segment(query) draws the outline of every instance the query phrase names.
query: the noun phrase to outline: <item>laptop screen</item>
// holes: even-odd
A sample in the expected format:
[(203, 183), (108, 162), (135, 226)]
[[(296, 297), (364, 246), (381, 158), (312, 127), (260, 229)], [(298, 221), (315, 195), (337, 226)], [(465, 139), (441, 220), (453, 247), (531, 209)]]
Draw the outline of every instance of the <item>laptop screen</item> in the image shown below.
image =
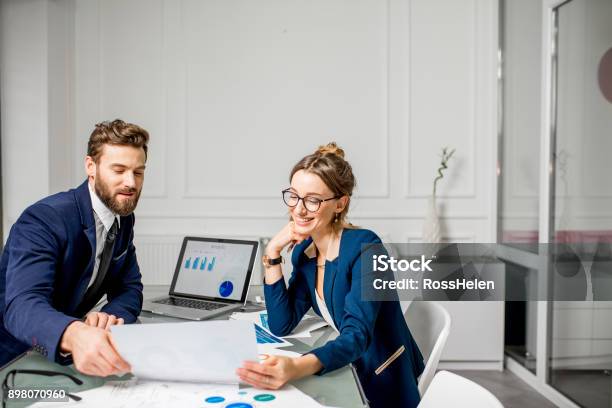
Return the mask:
[(181, 295), (202, 298), (229, 301), (244, 302), (246, 296), (258, 245), (258, 241), (248, 241), (228, 239), (185, 237), (177, 264), (170, 293), (172, 295)]

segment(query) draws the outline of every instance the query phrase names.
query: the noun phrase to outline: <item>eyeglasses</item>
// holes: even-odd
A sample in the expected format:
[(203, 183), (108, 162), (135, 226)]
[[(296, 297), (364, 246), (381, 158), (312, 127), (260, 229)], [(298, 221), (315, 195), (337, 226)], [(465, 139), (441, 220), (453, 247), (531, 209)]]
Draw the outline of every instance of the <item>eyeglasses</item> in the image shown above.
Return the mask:
[(304, 207), (310, 212), (315, 212), (319, 210), (321, 203), (332, 200), (340, 198), (342, 196), (335, 196), (331, 198), (325, 199), (321, 199), (313, 196), (309, 196), (301, 197), (290, 189), (287, 189), (282, 191), (283, 200), (288, 207), (293, 208), (297, 206), (300, 200), (302, 200)]
[[(2, 408), (6, 408), (10, 389), (11, 390), (15, 390), (15, 377), (19, 374), (27, 374), (40, 375), (49, 377), (56, 376), (63, 376), (68, 378), (77, 385), (81, 385), (84, 383), (78, 378), (66, 373), (42, 370), (15, 369), (8, 372), (6, 375), (2, 384)], [(65, 393), (66, 396), (76, 401), (79, 401), (83, 398), (69, 393)]]

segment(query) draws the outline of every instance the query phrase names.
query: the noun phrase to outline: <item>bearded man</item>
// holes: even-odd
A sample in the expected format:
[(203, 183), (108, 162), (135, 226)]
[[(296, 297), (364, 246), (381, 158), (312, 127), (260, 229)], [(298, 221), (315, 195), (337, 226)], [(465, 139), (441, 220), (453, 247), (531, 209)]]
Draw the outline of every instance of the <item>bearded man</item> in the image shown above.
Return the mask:
[[(89, 139), (85, 166), (88, 179), (77, 188), (47, 197), (28, 207), (12, 227), (0, 261), (0, 367), (24, 352), (32, 348), (53, 361), (66, 364), (72, 361), (80, 372), (91, 375), (104, 376), (128, 372), (130, 368), (114, 347), (109, 329), (112, 325), (134, 322), (141, 311), (143, 286), (133, 243), (134, 212), (143, 186), (149, 136), (147, 131), (136, 125), (117, 120), (96, 125)], [(107, 302), (98, 313), (92, 311), (105, 294)]]

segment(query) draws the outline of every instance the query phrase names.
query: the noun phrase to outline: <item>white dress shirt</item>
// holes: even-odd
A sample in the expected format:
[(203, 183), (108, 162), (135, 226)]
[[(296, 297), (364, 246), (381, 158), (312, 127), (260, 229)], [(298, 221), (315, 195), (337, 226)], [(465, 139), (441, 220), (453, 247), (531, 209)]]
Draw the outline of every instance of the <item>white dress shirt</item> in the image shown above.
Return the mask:
[(339, 332), (328, 309), (325, 301), (323, 297), (322, 299), (315, 288), (316, 303), (323, 318), (336, 332)]
[(120, 217), (112, 212), (100, 199), (93, 189), (91, 184), (89, 184), (89, 190), (92, 204), (93, 212), (96, 228), (96, 257), (93, 272), (88, 287), (92, 285), (97, 275), (102, 253), (107, 235), (113, 224), (116, 218), (120, 228)]

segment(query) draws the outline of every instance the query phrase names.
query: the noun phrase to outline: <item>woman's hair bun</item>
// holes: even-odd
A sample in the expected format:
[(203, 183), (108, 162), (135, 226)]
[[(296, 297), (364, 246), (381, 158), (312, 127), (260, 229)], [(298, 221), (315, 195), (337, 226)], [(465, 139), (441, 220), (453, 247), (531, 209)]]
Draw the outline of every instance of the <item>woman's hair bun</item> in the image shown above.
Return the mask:
[(323, 146), (321, 146), (316, 150), (315, 154), (319, 154), (321, 155), (328, 154), (332, 154), (344, 159), (345, 155), (345, 153), (343, 149), (338, 146), (335, 142), (331, 142)]

